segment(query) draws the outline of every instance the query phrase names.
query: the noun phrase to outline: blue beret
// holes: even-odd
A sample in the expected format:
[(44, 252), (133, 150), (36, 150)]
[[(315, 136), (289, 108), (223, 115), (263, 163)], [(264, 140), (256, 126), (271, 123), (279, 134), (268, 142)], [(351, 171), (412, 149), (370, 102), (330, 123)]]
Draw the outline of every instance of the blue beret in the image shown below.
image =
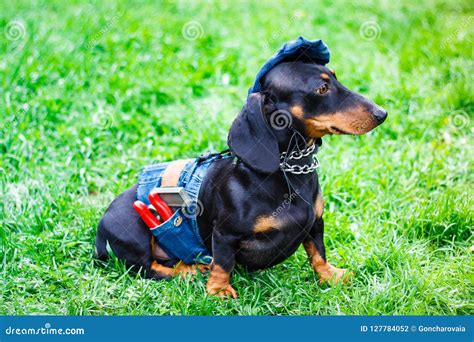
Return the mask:
[(249, 94), (261, 91), (261, 79), (266, 73), (280, 62), (295, 61), (299, 60), (310, 61), (319, 64), (324, 65), (328, 63), (330, 58), (330, 53), (326, 44), (321, 40), (310, 41), (300, 36), (298, 39), (285, 43), (276, 53), (276, 54), (269, 58), (259, 71), (257, 74), (254, 84), (249, 90)]

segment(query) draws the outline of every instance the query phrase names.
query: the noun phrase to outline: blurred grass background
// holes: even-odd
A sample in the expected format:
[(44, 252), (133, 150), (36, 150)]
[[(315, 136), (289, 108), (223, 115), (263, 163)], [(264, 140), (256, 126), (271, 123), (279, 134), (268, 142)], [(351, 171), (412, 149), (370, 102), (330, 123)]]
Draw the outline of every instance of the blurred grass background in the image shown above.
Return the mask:
[[(0, 314), (372, 314), (473, 314), (472, 201), (473, 22), (474, 4), (469, 1), (377, 1), (348, 3), (343, 1), (177, 2), (122, 2), (0, 1), (0, 82), (1, 148)], [(92, 257), (96, 225), (109, 202), (135, 181), (139, 168), (152, 162), (195, 156), (204, 151), (224, 150), (228, 128), (245, 101), (246, 92), (260, 66), (281, 44), (302, 35), (309, 39), (322, 38), (332, 50), (331, 64), (342, 84), (367, 96), (389, 111), (389, 119), (372, 133), (361, 137), (327, 137), (318, 156), (322, 165), (319, 171), (325, 196), (326, 246), (331, 263), (352, 269), (357, 275), (350, 286), (320, 287), (302, 249), (285, 262), (269, 270), (250, 274), (239, 268), (232, 279), (240, 299), (223, 301), (205, 296), (204, 278), (157, 282), (138, 278), (113, 259), (104, 267), (95, 266)]]

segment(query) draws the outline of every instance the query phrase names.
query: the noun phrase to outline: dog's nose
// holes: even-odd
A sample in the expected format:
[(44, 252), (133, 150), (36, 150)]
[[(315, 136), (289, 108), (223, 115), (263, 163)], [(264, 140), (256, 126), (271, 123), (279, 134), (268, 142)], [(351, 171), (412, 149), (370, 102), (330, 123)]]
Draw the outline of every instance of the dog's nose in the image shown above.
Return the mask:
[(373, 113), (378, 123), (380, 124), (386, 120), (388, 114), (387, 111), (381, 108), (377, 108)]

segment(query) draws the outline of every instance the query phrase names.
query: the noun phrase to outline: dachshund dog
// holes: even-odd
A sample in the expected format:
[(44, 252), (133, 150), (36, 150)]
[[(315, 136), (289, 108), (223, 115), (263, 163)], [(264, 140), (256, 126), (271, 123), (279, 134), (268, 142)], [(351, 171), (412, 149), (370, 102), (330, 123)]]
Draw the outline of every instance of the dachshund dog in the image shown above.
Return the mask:
[[(209, 294), (238, 297), (230, 282), (230, 276), (236, 262), (251, 270), (268, 268), (288, 258), (303, 244), (312, 267), (322, 281), (339, 282), (347, 280), (349, 271), (332, 266), (327, 260), (324, 243), (323, 198), (315, 168), (316, 160), (313, 155), (321, 143), (321, 138), (328, 134), (340, 134), (360, 135), (368, 132), (382, 123), (387, 117), (386, 111), (361, 95), (353, 92), (341, 85), (332, 71), (324, 66), (303, 61), (279, 63), (262, 78), (260, 91), (249, 96), (246, 104), (231, 126), (228, 138), (228, 142), (233, 158), (222, 158), (212, 164), (202, 182), (198, 198), (205, 210), (197, 218), (199, 233), (206, 247), (211, 251), (213, 259), (206, 287)], [(96, 246), (96, 252), (101, 260), (107, 258), (106, 241), (119, 259), (125, 260), (127, 265), (140, 269), (146, 277), (159, 279), (196, 271), (196, 265), (185, 265), (181, 262), (167, 260), (166, 255), (153, 238), (149, 230), (131, 207), (136, 197), (137, 184), (114, 200), (99, 223)]]

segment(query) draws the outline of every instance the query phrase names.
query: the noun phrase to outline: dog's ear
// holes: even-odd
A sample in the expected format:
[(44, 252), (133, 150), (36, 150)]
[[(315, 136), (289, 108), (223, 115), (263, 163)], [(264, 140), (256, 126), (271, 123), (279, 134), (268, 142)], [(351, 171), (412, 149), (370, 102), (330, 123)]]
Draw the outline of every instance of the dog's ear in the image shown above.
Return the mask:
[(228, 144), (232, 152), (239, 158), (249, 167), (257, 171), (264, 173), (273, 173), (279, 169), (279, 152), (277, 140), (271, 128), (267, 122), (263, 111), (264, 105), (264, 96), (259, 93), (253, 93), (248, 97), (247, 102), (240, 113), (234, 121), (231, 127), (228, 137)]

